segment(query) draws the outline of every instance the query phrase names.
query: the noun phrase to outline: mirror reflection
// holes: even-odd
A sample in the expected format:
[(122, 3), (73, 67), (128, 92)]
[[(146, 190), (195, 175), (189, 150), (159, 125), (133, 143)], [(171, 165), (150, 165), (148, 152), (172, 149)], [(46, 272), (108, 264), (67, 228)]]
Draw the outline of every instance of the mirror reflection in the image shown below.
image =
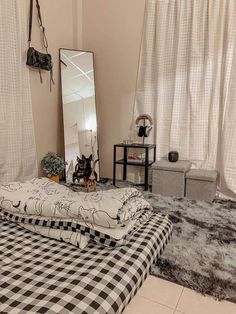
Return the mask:
[(66, 181), (69, 183), (83, 183), (86, 175), (88, 176), (93, 169), (95, 177), (99, 176), (98, 152), (97, 133), (97, 126), (94, 77), (94, 68), (93, 53), (91, 52), (65, 49), (60, 49), (60, 57), (62, 89), (63, 111), (64, 129), (65, 149), (66, 171)]

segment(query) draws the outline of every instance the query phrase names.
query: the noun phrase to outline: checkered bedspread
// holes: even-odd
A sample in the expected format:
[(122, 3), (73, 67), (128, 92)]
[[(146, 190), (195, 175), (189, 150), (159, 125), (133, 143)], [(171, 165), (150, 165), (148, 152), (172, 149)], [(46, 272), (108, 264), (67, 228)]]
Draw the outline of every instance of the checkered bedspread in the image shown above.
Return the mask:
[(91, 243), (88, 248), (81, 250), (73, 246), (32, 233), (15, 224), (0, 219), (0, 314), (18, 313), (59, 313), (92, 314), (96, 313), (103, 314), (121, 313), (136, 293), (146, 278), (152, 265), (162, 252), (170, 237), (172, 229), (171, 223), (165, 215), (153, 213), (152, 217), (137, 231), (131, 236), (127, 245), (115, 248), (110, 248)]

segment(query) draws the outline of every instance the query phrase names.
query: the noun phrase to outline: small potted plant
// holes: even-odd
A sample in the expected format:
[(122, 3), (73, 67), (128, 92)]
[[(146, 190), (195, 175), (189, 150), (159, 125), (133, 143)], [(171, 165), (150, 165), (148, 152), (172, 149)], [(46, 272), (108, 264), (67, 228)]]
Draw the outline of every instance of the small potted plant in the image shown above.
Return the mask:
[(49, 178), (54, 181), (58, 183), (59, 183), (59, 175), (64, 171), (65, 167), (65, 163), (63, 159), (55, 153), (50, 152), (45, 155), (46, 156), (42, 159), (41, 164), (42, 168)]

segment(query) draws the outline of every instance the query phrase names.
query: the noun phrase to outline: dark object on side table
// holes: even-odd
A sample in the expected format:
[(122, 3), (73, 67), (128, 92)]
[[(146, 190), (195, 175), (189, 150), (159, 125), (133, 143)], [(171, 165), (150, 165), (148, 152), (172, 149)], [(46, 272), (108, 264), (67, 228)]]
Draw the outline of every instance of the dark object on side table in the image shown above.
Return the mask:
[(170, 151), (168, 155), (168, 160), (171, 162), (177, 162), (179, 158), (179, 153), (176, 151)]
[[(123, 180), (126, 180), (127, 174), (127, 165), (140, 166), (145, 168), (145, 178), (144, 189), (148, 191), (148, 172), (149, 168), (156, 160), (156, 145), (154, 144), (129, 144), (119, 143), (121, 144), (116, 144), (114, 145), (113, 158), (113, 185), (115, 185), (116, 181), (116, 165), (118, 164), (123, 165)], [(140, 148), (145, 150), (145, 161), (135, 162), (137, 161), (128, 160), (127, 156), (127, 152), (128, 148)], [(123, 148), (123, 159), (117, 160), (116, 159), (116, 151), (117, 147), (122, 148)], [(149, 152), (152, 148), (154, 150), (153, 159), (154, 160), (149, 161)]]

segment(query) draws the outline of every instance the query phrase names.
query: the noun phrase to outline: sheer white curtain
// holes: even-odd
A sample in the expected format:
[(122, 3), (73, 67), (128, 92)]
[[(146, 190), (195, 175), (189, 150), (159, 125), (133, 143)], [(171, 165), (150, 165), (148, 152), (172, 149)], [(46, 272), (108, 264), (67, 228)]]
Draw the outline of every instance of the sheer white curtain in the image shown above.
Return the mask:
[(155, 129), (150, 140), (157, 143), (157, 157), (162, 158), (171, 150), (179, 151), (181, 159), (191, 160), (194, 168), (217, 169), (220, 174), (220, 191), (232, 197), (236, 197), (236, 78), (236, 0), (147, 0), (146, 7), (143, 39), (141, 53), (135, 105), (135, 115), (142, 113), (149, 113), (155, 120)]
[(32, 111), (29, 74), (25, 61), (27, 47), (26, 22), (26, 17), (24, 7), (24, 1), (14, 0), (1, 0), (0, 3), (0, 182), (5, 182), (28, 179), (37, 176), (36, 152), (35, 143)]

